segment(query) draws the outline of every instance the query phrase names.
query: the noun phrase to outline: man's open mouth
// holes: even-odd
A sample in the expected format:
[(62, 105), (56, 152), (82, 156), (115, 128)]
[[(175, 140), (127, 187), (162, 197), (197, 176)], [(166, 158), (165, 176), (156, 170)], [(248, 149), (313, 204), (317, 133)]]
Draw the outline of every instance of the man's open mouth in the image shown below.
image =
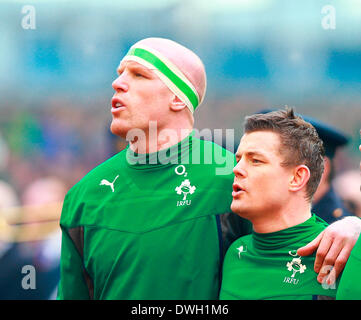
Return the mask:
[(120, 108), (125, 107), (125, 104), (117, 97), (113, 97), (112, 100), (112, 108), (116, 109)]
[(245, 191), (244, 188), (243, 188), (239, 185), (235, 183), (233, 185), (233, 191), (236, 192)]
[(233, 184), (233, 188), (232, 197), (234, 197), (235, 198), (240, 196), (241, 195), (245, 192), (245, 189), (238, 184), (236, 183)]

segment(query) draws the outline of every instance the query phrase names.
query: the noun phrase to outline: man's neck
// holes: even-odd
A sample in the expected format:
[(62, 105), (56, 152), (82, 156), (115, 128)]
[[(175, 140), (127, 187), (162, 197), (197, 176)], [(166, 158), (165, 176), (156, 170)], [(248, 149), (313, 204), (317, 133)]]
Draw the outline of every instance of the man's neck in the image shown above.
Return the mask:
[(309, 219), (312, 215), (311, 213), (311, 209), (309, 204), (305, 204), (297, 207), (285, 207), (275, 212), (271, 212), (265, 213), (253, 219), (250, 219), (253, 225), (253, 230), (258, 233), (269, 233), (278, 231), (286, 229), (302, 223)]
[(322, 182), (322, 180), (318, 187), (313, 197), (313, 203), (315, 204), (319, 202), (330, 189), (331, 187), (329, 183), (327, 182)]
[(161, 150), (169, 148), (172, 146), (177, 144), (188, 136), (189, 136), (193, 129), (194, 128), (188, 127), (190, 128), (167, 128), (163, 129), (158, 132), (154, 131), (153, 134), (148, 133), (142, 137), (138, 137), (134, 140), (130, 142), (130, 149), (134, 152), (142, 154), (143, 153), (152, 153), (157, 152)]

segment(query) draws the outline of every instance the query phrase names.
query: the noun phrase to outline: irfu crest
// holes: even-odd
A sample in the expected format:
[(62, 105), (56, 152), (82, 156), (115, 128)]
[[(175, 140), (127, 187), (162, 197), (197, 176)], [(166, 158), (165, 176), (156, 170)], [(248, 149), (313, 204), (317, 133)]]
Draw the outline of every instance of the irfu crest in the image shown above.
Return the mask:
[[(297, 258), (293, 258), (292, 261), (291, 261), (286, 264), (288, 271), (294, 272), (293, 273), (290, 278), (294, 278), (297, 272), (302, 273), (306, 270), (306, 266), (301, 263), (301, 258), (299, 257)], [(295, 254), (293, 254), (290, 250), (289, 254), (292, 256), (295, 256)]]
[(183, 199), (181, 200), (185, 201), (187, 197), (188, 194), (192, 194), (194, 193), (196, 188), (195, 186), (191, 186), (189, 179), (185, 179), (181, 184), (181, 185), (175, 188), (175, 190), (179, 195), (183, 194)]

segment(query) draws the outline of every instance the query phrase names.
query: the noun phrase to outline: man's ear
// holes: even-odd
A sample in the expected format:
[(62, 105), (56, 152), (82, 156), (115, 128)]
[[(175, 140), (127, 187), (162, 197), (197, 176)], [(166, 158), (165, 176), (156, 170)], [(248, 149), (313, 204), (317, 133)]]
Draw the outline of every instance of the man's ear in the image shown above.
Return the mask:
[(310, 178), (310, 172), (309, 168), (305, 165), (300, 165), (296, 167), (295, 167), (293, 171), (293, 175), (289, 183), (289, 190), (295, 192), (300, 190), (305, 187)]
[(178, 96), (174, 95), (174, 97), (170, 104), (170, 109), (175, 112), (180, 111), (187, 107), (186, 104), (179, 99)]

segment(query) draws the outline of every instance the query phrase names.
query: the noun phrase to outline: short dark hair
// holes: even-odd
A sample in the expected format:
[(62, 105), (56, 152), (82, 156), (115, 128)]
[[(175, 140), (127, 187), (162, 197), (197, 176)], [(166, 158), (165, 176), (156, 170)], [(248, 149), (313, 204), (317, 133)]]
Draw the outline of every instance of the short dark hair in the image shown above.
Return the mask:
[(286, 167), (295, 166), (303, 164), (309, 168), (310, 172), (310, 178), (306, 186), (306, 197), (310, 202), (319, 184), (324, 168), (324, 156), (325, 152), (322, 140), (319, 137), (315, 128), (309, 123), (303, 120), (300, 116), (296, 116), (293, 109), (286, 107), (285, 110), (279, 110), (263, 114), (254, 114), (245, 118), (244, 127), (245, 133), (250, 133), (256, 131), (271, 131), (279, 134), (281, 146), (279, 151), (284, 160), (281, 165)]

